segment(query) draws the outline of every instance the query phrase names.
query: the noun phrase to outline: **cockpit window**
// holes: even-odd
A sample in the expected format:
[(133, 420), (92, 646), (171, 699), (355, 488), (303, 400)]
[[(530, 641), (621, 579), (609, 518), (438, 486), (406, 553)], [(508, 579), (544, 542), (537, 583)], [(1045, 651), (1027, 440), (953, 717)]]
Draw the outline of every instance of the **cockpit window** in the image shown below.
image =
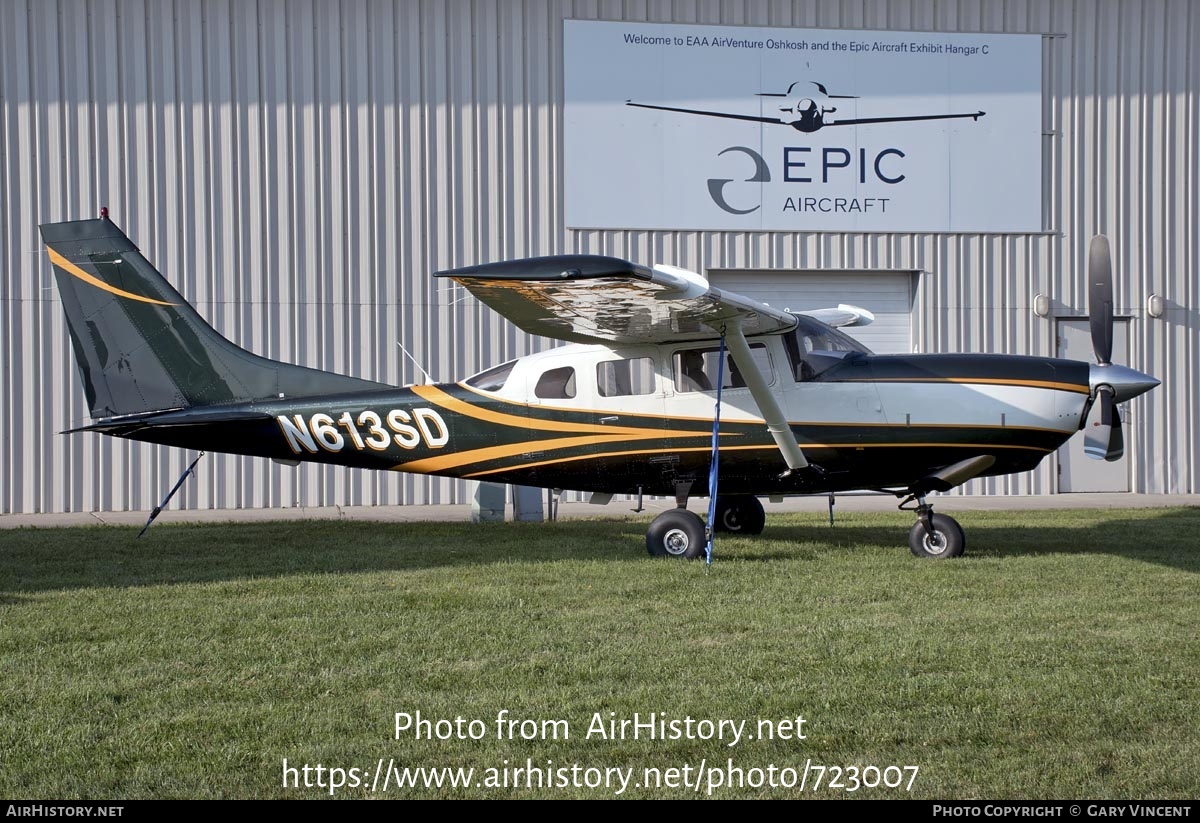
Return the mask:
[(497, 392), (502, 389), (516, 364), (517, 360), (513, 360), (476, 374), (465, 381), (466, 385), (485, 391)]
[(783, 338), (789, 361), (796, 381), (801, 382), (810, 380), (848, 356), (859, 354), (868, 355), (872, 353), (868, 348), (841, 331), (809, 317), (797, 316), (797, 328)]

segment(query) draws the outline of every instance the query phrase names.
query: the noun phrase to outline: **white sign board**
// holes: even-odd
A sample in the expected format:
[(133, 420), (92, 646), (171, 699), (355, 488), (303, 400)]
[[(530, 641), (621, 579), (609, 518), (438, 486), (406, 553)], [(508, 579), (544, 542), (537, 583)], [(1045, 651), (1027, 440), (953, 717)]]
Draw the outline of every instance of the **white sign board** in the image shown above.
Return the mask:
[(565, 21), (566, 224), (577, 228), (909, 232), (1037, 232), (1042, 230), (1041, 36), (792, 29), (580, 21)]

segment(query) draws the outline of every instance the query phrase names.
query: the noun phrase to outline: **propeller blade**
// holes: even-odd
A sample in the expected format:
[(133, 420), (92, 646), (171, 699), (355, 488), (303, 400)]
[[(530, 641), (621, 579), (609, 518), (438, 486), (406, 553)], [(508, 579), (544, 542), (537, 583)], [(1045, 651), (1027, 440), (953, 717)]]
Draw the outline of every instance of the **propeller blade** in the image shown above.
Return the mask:
[(1124, 441), (1121, 420), (1115, 397), (1115, 393), (1109, 386), (1102, 386), (1097, 389), (1097, 398), (1090, 411), (1085, 434), (1084, 450), (1089, 458), (1114, 462), (1120, 459), (1124, 453)]
[(1088, 259), (1089, 301), (1090, 327), (1094, 352), (1098, 365), (1108, 365), (1111, 361), (1113, 338), (1113, 289), (1111, 256), (1107, 237), (1098, 235), (1091, 240)]
[(1112, 462), (1118, 461), (1124, 454), (1124, 446), (1122, 422), (1114, 400), (1112, 425), (1108, 447), (1105, 457), (1105, 461)]
[(1116, 410), (1112, 390), (1106, 386), (1102, 386), (1097, 391), (1096, 399), (1089, 413), (1085, 434), (1084, 447), (1085, 454), (1092, 459), (1106, 459), (1112, 438), (1113, 418)]

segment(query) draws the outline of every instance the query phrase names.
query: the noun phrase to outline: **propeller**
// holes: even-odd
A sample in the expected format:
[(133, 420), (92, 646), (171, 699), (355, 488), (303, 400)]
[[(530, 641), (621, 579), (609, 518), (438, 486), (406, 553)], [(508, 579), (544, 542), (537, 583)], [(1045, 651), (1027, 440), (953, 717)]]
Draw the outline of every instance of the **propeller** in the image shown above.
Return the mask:
[[(1106, 369), (1111, 368), (1114, 323), (1112, 265), (1109, 243), (1105, 236), (1099, 235), (1092, 239), (1089, 250), (1088, 263), (1090, 329), (1094, 352), (1102, 381)], [(1113, 386), (1102, 382), (1097, 386), (1094, 381), (1093, 402), (1087, 419), (1084, 448), (1088, 457), (1112, 462), (1120, 459), (1125, 451), (1121, 421), (1117, 405), (1117, 393)]]

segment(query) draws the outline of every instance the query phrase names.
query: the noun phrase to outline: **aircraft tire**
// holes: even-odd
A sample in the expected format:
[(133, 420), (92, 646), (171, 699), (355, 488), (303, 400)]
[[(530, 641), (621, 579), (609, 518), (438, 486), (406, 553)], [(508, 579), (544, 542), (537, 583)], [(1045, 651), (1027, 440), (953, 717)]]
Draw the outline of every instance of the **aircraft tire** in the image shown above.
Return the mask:
[(677, 557), (691, 559), (702, 557), (705, 552), (705, 525), (699, 516), (685, 509), (675, 509), (661, 513), (651, 523), (646, 534), (646, 544), (648, 553), (653, 556)]
[(724, 533), (754, 535), (761, 534), (765, 525), (765, 512), (761, 502), (753, 495), (730, 495), (728, 496), (718, 496), (715, 510), (714, 531)]
[(953, 518), (946, 515), (934, 513), (932, 517), (933, 534), (932, 538), (927, 534), (923, 525), (919, 521), (911, 528), (909, 537), (910, 549), (915, 556), (927, 559), (943, 559), (961, 556), (965, 550), (965, 534), (959, 523)]

